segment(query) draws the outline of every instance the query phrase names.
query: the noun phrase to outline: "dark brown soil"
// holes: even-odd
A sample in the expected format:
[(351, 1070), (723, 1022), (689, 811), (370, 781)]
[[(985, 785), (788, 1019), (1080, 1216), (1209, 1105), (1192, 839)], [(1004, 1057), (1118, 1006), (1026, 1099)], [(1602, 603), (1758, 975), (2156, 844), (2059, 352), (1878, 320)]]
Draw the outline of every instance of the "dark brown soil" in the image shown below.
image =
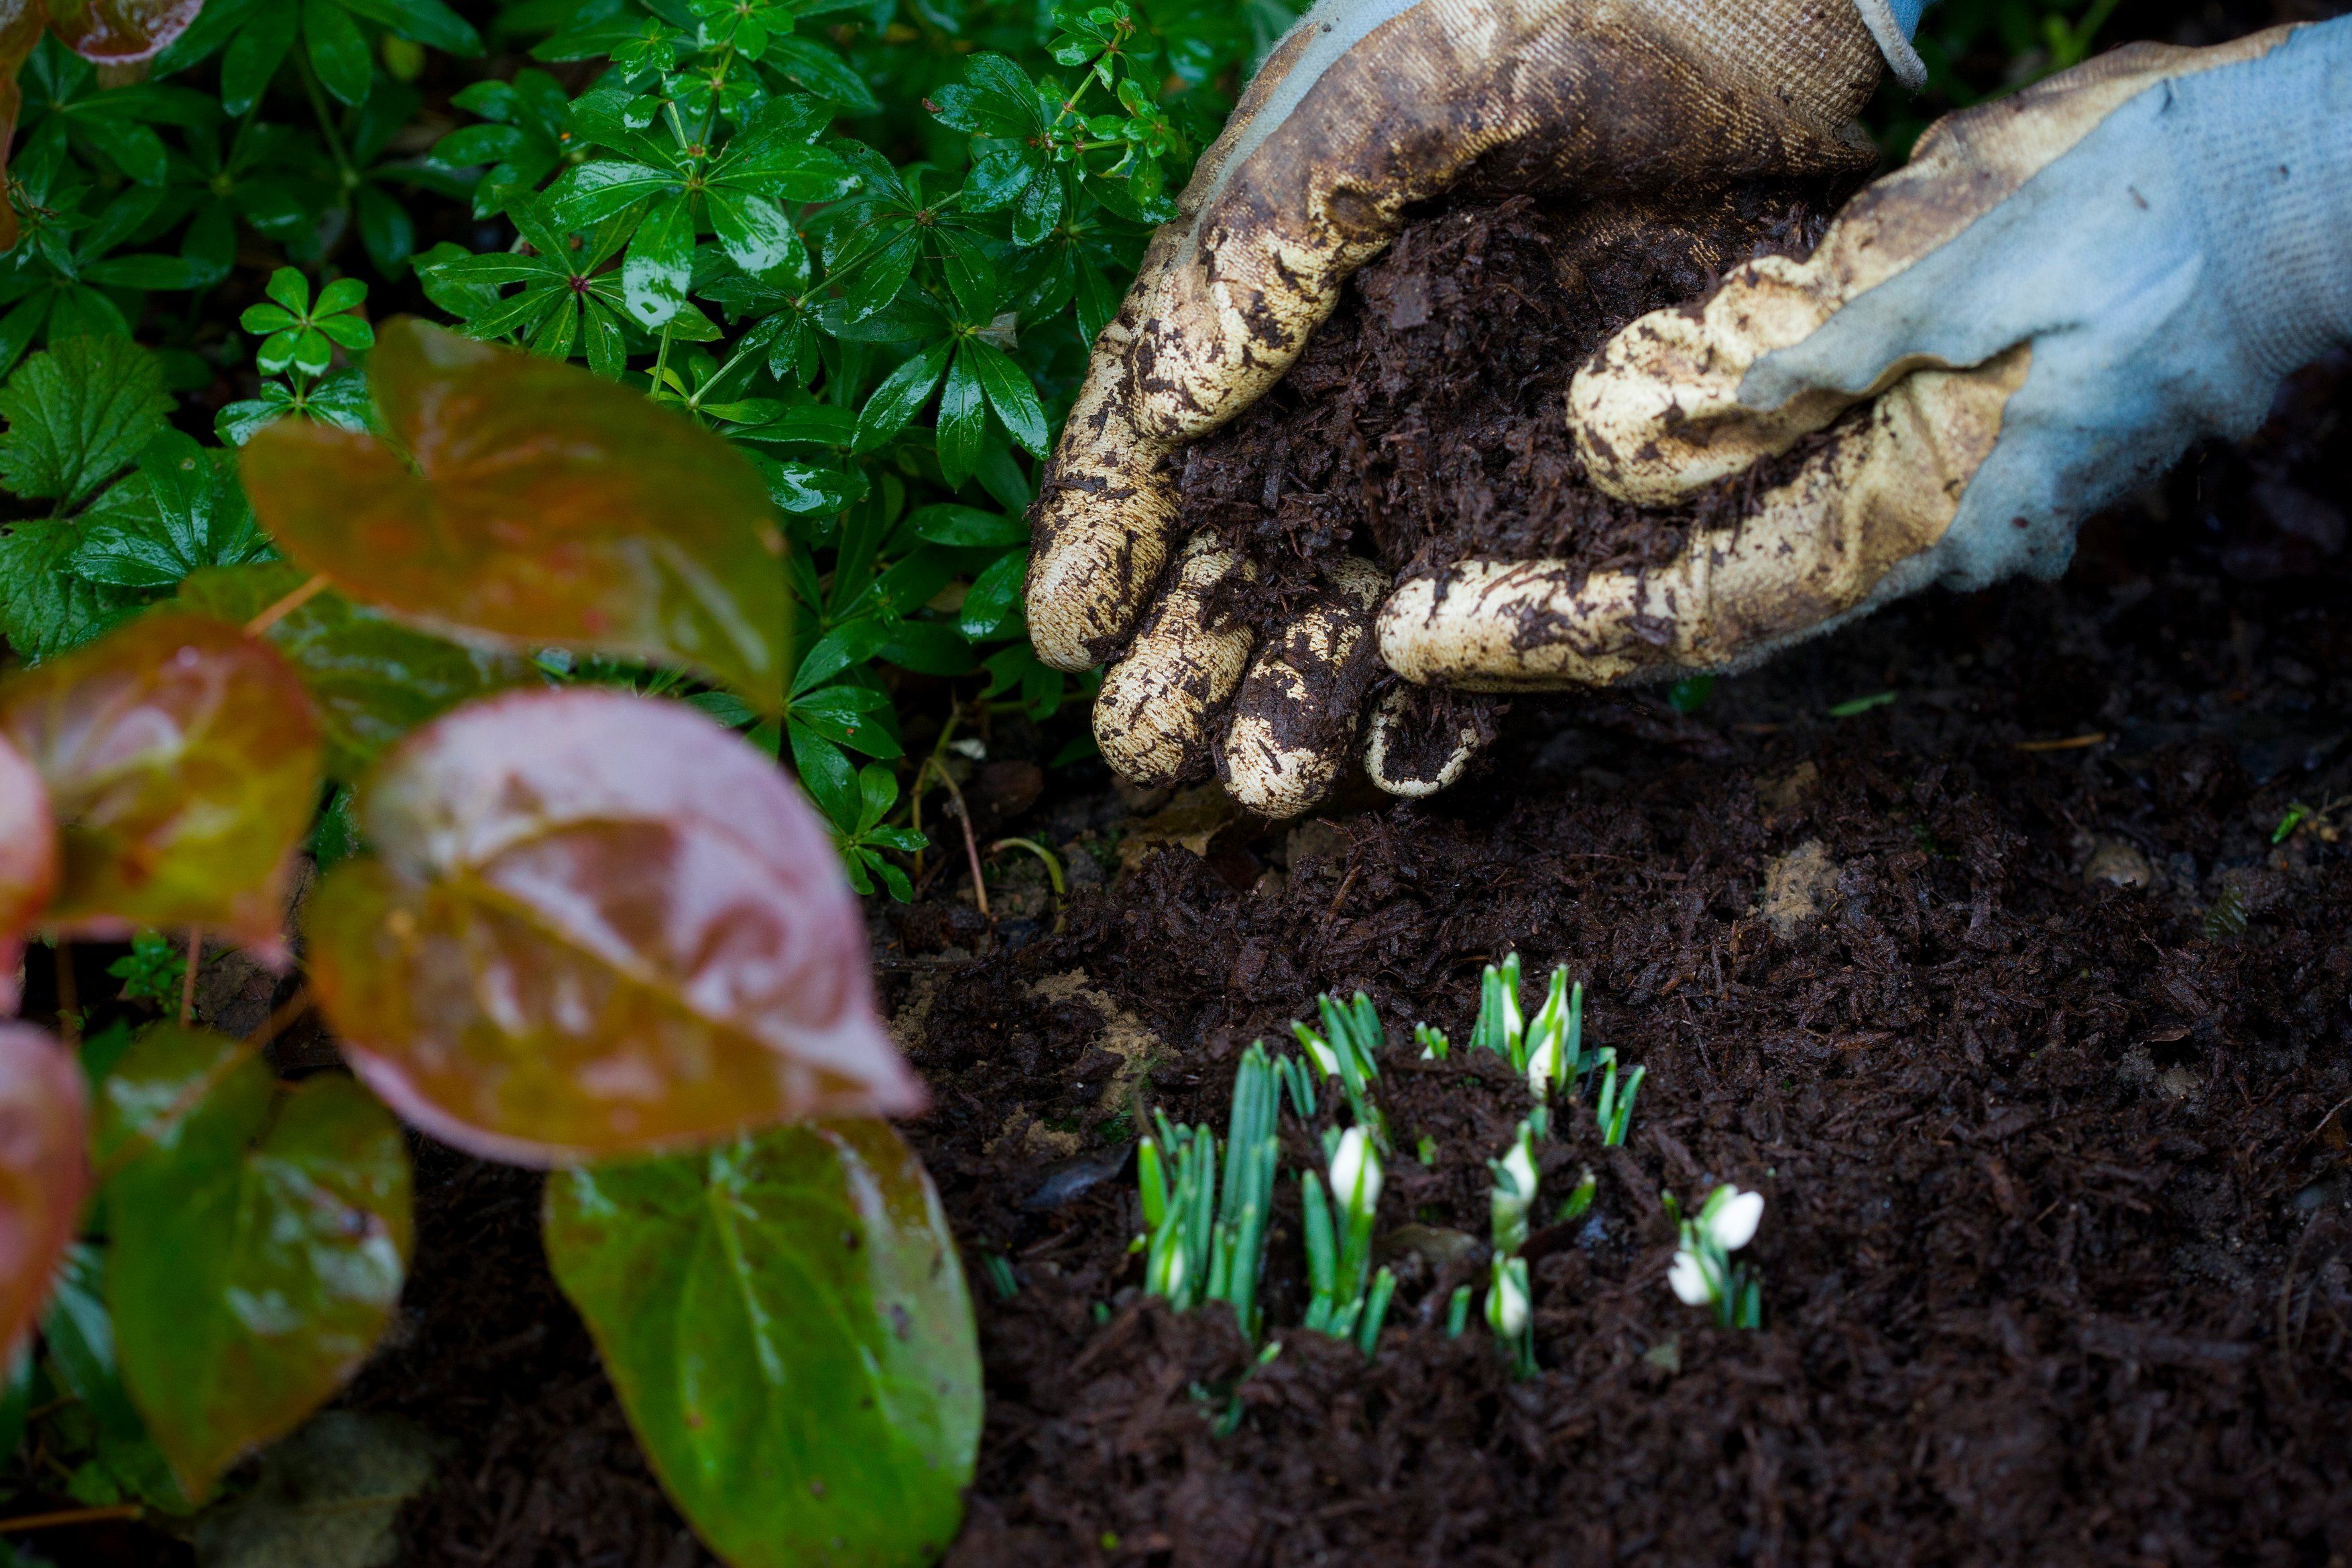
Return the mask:
[(1641, 315), (1706, 294), (1726, 269), (1762, 254), (1809, 254), (1841, 193), (1761, 183), (1666, 205), (1466, 193), (1421, 212), (1390, 249), (1349, 280), (1341, 306), (1278, 386), (1229, 425), (1173, 458), (1188, 525), (1218, 531), (1261, 569), (1256, 585), (1234, 588), (1234, 608), (1270, 631), (1312, 590), (1318, 564), (1340, 552), (1369, 556), (1401, 573), (1465, 559), (1564, 558), (1591, 570), (1663, 564), (1693, 528), (1734, 522), (1752, 486), (1733, 485), (1686, 507), (1646, 512), (1605, 497), (1590, 485), (1566, 426), (1566, 392), (1576, 370), (1610, 334)]

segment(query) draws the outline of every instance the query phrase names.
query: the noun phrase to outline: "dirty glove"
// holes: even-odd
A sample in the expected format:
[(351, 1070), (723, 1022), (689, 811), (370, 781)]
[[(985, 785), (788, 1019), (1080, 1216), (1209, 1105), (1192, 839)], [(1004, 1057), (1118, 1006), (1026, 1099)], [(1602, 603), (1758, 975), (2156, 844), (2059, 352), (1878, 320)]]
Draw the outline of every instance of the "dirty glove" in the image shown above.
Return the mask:
[[(1399, 591), (1381, 621), (1381, 653), (1408, 679), (1489, 688), (1593, 683), (1738, 665), (1934, 581), (1970, 590), (2024, 570), (2053, 578), (2066, 567), (2082, 517), (2165, 470), (2199, 437), (2243, 438), (2262, 422), (2284, 375), (2352, 339), (2352, 17), (2197, 50), (2136, 45), (1931, 128), (1912, 163), (1850, 203), (1808, 263), (1769, 257), (1738, 269), (1702, 309), (1660, 312), (1627, 327), (1576, 378), (1570, 417), (1596, 484), (1640, 504), (1665, 504), (1769, 458), (1774, 485), (1736, 532), (1700, 536), (1666, 569), (1574, 580), (1548, 563), (1490, 564)], [(1804, 436), (1827, 429), (1810, 457), (1790, 454)]]
[[(1106, 680), (1095, 723), (1106, 759), (1131, 780), (1164, 783), (1204, 769), (1219, 731), (1222, 771), (1241, 801), (1272, 816), (1306, 810), (1327, 790), (1353, 740), (1356, 702), (1370, 675), (1370, 619), (1383, 586), (1375, 571), (1340, 580), (1253, 664), (1253, 635), (1213, 618), (1215, 589), (1239, 564), (1203, 538), (1182, 549), (1168, 454), (1234, 416), (1280, 377), (1337, 302), (1343, 279), (1393, 238), (1407, 204), (1439, 193), (1474, 166), (1511, 183), (1623, 194), (1760, 175), (1817, 174), (1866, 168), (1874, 154), (1851, 120), (1882, 68), (1865, 10), (1887, 31), (1907, 0), (1323, 0), (1276, 49), (1150, 247), (1123, 310), (1100, 338), (1038, 505), (1025, 610), (1038, 656), (1057, 668), (1078, 670), (1126, 651)], [(1387, 772), (1377, 758), (1427, 755), (1429, 747), (1378, 747), (1373, 776), (1399, 792), (1425, 792), (1444, 766)]]

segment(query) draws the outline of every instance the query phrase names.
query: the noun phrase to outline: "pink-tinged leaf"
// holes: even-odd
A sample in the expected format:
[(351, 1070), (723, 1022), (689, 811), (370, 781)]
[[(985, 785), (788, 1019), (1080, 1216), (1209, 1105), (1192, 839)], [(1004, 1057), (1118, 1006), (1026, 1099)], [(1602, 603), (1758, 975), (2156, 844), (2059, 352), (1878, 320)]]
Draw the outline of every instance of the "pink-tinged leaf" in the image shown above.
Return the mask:
[(321, 742), (313, 708), (299, 679), (280, 656), (235, 626), (191, 614), (159, 611), (0, 685), (0, 732), (40, 773), (61, 832), (62, 876), (44, 920), (66, 930), (110, 936), (139, 927), (204, 925), (275, 962), (285, 956), (281, 925), (288, 860), (310, 824), (320, 786)]
[(908, 1114), (925, 1099), (875, 1016), (863, 921), (824, 828), (770, 758), (685, 705), (593, 688), (512, 694), (470, 705), (419, 730), (387, 756), (361, 797), (362, 825), (381, 856), (336, 868), (310, 901), (305, 925), (313, 985), (356, 1072), (400, 1113), (434, 1135), (485, 1156), (536, 1165), (674, 1148), (802, 1117)]
[(55, 893), (59, 874), (58, 835), (46, 788), (37, 769), (5, 737), (0, 737), (0, 1012), (13, 1013), (19, 1004), (18, 985), (24, 933), (34, 924)]
[(204, 0), (48, 0), (51, 30), (79, 55), (99, 65), (132, 65), (148, 60), (178, 37), (199, 15)]
[(257, 516), (286, 554), (355, 599), (447, 634), (531, 652), (551, 644), (685, 665), (728, 684), (769, 712), (782, 709), (788, 610), (782, 537), (760, 472), (724, 441), (627, 388), (562, 361), (478, 342), (404, 317), (383, 327), (368, 371), (380, 415), (408, 458), (376, 438), (308, 421), (279, 420), (243, 448), (242, 471)]
[[(22, 67), (40, 40), (47, 14), (40, 0), (0, 0), (0, 176), (5, 176), (8, 152), (21, 109), (22, 94), (17, 78)], [(20, 221), (13, 204), (0, 199), (0, 252), (11, 248), (20, 235)]]
[(44, 1307), (58, 1264), (73, 1238), (87, 1186), (88, 1105), (83, 1076), (76, 1061), (47, 1035), (26, 1024), (0, 1021), (0, 1364), (7, 1363)]

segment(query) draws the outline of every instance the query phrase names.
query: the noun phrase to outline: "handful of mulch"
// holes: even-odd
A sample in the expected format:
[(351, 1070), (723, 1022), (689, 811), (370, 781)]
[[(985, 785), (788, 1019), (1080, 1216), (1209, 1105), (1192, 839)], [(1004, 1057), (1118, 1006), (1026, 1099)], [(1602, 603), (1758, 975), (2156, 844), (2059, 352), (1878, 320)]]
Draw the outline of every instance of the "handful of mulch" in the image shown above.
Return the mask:
[(1705, 297), (1725, 271), (1763, 254), (1809, 255), (1837, 206), (1818, 183), (1756, 183), (1672, 203), (1458, 195), (1415, 216), (1389, 250), (1354, 276), (1340, 305), (1281, 383), (1229, 425), (1172, 457), (1189, 531), (1213, 531), (1258, 568), (1255, 583), (1229, 577), (1222, 608), (1269, 635), (1286, 624), (1334, 559), (1369, 556), (1392, 575), (1423, 572), (1467, 559), (1563, 559), (1591, 572), (1664, 564), (1694, 529), (1735, 524), (1759, 476), (1732, 481), (1682, 507), (1645, 510), (1606, 496), (1590, 485), (1565, 419), (1568, 385), (1590, 354), (1619, 329), (1647, 312)]

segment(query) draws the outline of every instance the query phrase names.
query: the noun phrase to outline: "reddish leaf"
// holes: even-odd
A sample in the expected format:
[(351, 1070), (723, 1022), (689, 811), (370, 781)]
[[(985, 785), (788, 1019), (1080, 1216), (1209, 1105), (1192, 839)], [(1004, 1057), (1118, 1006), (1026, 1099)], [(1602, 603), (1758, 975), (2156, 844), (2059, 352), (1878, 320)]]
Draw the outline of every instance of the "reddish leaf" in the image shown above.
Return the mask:
[(18, 1004), (18, 980), (24, 932), (33, 925), (55, 892), (59, 873), (58, 836), (46, 788), (34, 766), (4, 737), (0, 737), (0, 1012), (14, 1013)]
[(383, 857), (338, 867), (312, 898), (305, 925), (313, 984), (356, 1071), (399, 1112), (435, 1135), (488, 1157), (539, 1164), (693, 1145), (761, 1125), (815, 1115), (889, 1115), (919, 1110), (924, 1098), (874, 1015), (863, 922), (824, 829), (772, 758), (684, 705), (593, 688), (510, 695), (473, 704), (423, 728), (389, 754), (361, 799), (363, 829)]
[(26, 1024), (0, 1021), (0, 1365), (7, 1363), (46, 1301), (57, 1264), (74, 1236), (88, 1179), (86, 1161), (88, 1108), (83, 1076), (75, 1060), (45, 1033)]
[[(47, 13), (39, 0), (0, 0), (0, 177), (5, 177), (8, 152), (21, 108), (22, 93), (17, 82), (18, 72), (40, 39)], [(0, 199), (0, 252), (12, 247), (19, 235), (19, 220), (12, 204)]]
[(100, 65), (131, 65), (148, 60), (173, 41), (199, 15), (204, 0), (48, 0), (51, 31), (83, 57)]
[(297, 677), (278, 654), (230, 624), (186, 613), (156, 612), (0, 685), (0, 735), (18, 747), (44, 778), (62, 834), (62, 877), (47, 918), (69, 930), (116, 936), (136, 927), (204, 925), (275, 961), (284, 956), (281, 920), (287, 861), (310, 822), (319, 789), (321, 743), (312, 707)]
[(787, 605), (781, 534), (761, 474), (722, 440), (627, 389), (563, 362), (485, 344), (403, 317), (383, 327), (368, 371), (380, 414), (415, 466), (376, 438), (308, 421), (279, 420), (243, 448), (243, 475), (258, 517), (287, 555), (359, 601), (390, 610), (428, 628), (530, 651), (554, 644), (687, 665), (731, 685), (772, 712), (781, 709)]

